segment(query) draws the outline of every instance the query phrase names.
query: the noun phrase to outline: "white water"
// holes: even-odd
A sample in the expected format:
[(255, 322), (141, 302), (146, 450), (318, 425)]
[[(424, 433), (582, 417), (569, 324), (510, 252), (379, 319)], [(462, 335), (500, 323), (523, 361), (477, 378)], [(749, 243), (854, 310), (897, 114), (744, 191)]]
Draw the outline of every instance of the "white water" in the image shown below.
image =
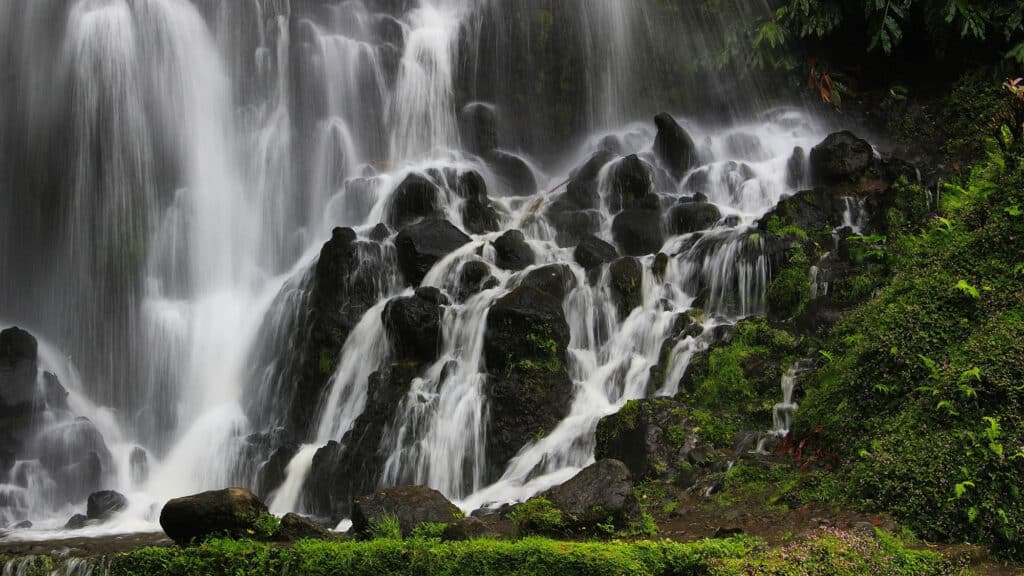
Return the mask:
[[(380, 45), (371, 40), (374, 18), (358, 1), (332, 5), (323, 19), (306, 18), (292, 26), (288, 9), (266, 10), (255, 55), (258, 80), (267, 84), (257, 103), (240, 110), (221, 46), (197, 9), (186, 0), (77, 0), (68, 15), (62, 70), (70, 76), (76, 139), (69, 212), (74, 223), (67, 255), (90, 276), (108, 253), (136, 239), (140, 253), (122, 257), (142, 263), (136, 314), (144, 368), (130, 386), (141, 402), (103, 409), (87, 400), (106, 383), (80, 381), (71, 362), (46, 344), (41, 363), (70, 390), (71, 411), (94, 422), (111, 452), (109, 485), (127, 494), (131, 506), (111, 522), (75, 534), (153, 530), (160, 505), (169, 498), (250, 479), (235, 474), (246, 435), (257, 431), (246, 412), (253, 347), (284, 286), (306, 275), (331, 227), (342, 224), (364, 230), (387, 218), (394, 190), (408, 173), (435, 167), (480, 171), (493, 195), (502, 188), (492, 169), (459, 152), (457, 80), (461, 32), (479, 4), (471, 1), (425, 0), (399, 19), (404, 41), (393, 78)], [(492, 268), (500, 285), (445, 309), (440, 358), (417, 378), (379, 446), (387, 456), (382, 483), (428, 483), (469, 509), (521, 499), (567, 479), (593, 460), (595, 426), (631, 399), (674, 394), (692, 355), (706, 346), (714, 326), (762, 312), (771, 266), (752, 224), (786, 194), (785, 165), (793, 146), (812, 147), (825, 132), (796, 111), (783, 111), (724, 128), (679, 118), (703, 149), (708, 199), (740, 223), (695, 237), (667, 238), (662, 252), (673, 255), (662, 278), (652, 273), (653, 256), (643, 258), (642, 305), (620, 319), (608, 283), (608, 271), (593, 285), (536, 211), (550, 196), (495, 199), (511, 216), (504, 228), (522, 228), (541, 264), (568, 263), (578, 285), (562, 303), (571, 332), (567, 366), (575, 388), (568, 416), (545, 436), (525, 444), (497, 481), (487, 485), (487, 411), (481, 354), (488, 308), (524, 277)], [(286, 470), (286, 479), (269, 500), (274, 514), (304, 510), (303, 491), (317, 448), (348, 433), (366, 406), (368, 377), (388, 363), (391, 354), (380, 315), (388, 299), (405, 293), (395, 277), (379, 279), (386, 296), (365, 313), (340, 352), (315, 427)], [(592, 126), (613, 130), (626, 151), (652, 163), (653, 128), (633, 122), (621, 87), (637, 60), (628, 48), (643, 16), (643, 2), (604, 0), (589, 4), (582, 20), (604, 58), (595, 63)], [(664, 386), (649, 392), (647, 379), (676, 316), (693, 307), (696, 286), (705, 286), (704, 334), (674, 344)], [(58, 529), (82, 503), (56, 509), (47, 505), (48, 479), (22, 462), (26, 485), (1, 488), (25, 500), (29, 517), (44, 530)], [(453, 294), (461, 266), (469, 260), (495, 261), (492, 234), (479, 237), (435, 266), (423, 283)], [(563, 170), (527, 161), (541, 185), (565, 181), (569, 170), (595, 150), (593, 143), (559, 159)], [(727, 148), (727, 137), (736, 131), (756, 135), (764, 151), (755, 158), (735, 157)], [(301, 66), (319, 81), (313, 95), (293, 91), (291, 50), (302, 51)], [(141, 486), (132, 480), (130, 454), (139, 446), (148, 451), (149, 479)], [(441, 208), (454, 224), (462, 225), (461, 201), (446, 189)], [(351, 178), (377, 172), (372, 194), (352, 194)], [(294, 131), (300, 116), (315, 114), (307, 139)], [(603, 206), (601, 236), (611, 242), (611, 215)], [(658, 191), (669, 201), (688, 193), (683, 185)], [(607, 197), (609, 170), (604, 168), (598, 188)], [(98, 185), (106, 191), (100, 204), (93, 201)], [(16, 537), (53, 537), (58, 531)], [(117, 123), (93, 125), (116, 114)]]

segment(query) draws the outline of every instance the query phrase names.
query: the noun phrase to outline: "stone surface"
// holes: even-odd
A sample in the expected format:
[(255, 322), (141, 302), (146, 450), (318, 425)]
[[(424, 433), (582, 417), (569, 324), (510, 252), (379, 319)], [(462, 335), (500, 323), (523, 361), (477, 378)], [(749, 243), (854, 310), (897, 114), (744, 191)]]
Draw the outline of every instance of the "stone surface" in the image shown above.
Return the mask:
[(266, 507), (252, 492), (243, 488), (229, 488), (224, 490), (210, 491), (170, 500), (163, 508), (160, 515), (160, 524), (167, 535), (179, 545), (187, 545), (194, 541), (199, 541), (213, 535), (227, 534), (237, 538), (251, 538), (257, 534), (256, 521), (263, 514), (269, 513)]
[(398, 486), (355, 498), (352, 509), (352, 529), (355, 534), (365, 536), (369, 534), (373, 526), (389, 516), (393, 516), (397, 518), (403, 536), (409, 536), (418, 525), (425, 523), (447, 523), (455, 521), (463, 517), (461, 511), (443, 496), (440, 492), (424, 486)]

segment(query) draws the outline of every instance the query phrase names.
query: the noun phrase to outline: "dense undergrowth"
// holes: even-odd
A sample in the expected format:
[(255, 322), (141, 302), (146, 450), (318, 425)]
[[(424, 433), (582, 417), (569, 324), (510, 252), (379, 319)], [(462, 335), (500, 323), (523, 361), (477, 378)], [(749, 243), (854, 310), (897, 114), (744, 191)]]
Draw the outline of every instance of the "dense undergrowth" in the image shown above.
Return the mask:
[(891, 277), (870, 301), (845, 318), (830, 335), (819, 371), (807, 385), (807, 397), (801, 407), (799, 432), (840, 457), (839, 492), (854, 506), (893, 513), (920, 536), (930, 539), (992, 543), (999, 552), (1018, 558), (1024, 557), (1024, 513), (1020, 479), (1024, 474), (1024, 188), (1024, 156), (1019, 117), (986, 144), (984, 159), (940, 187), (936, 214), (919, 230), (895, 230), (877, 249), (893, 269)]
[[(304, 576), (334, 575), (359, 576), (403, 575), (464, 576), (538, 575), (678, 576), (693, 575), (785, 575), (824, 574), (839, 576), (871, 573), (893, 575), (933, 575), (962, 573), (960, 568), (936, 553), (909, 549), (893, 538), (825, 530), (803, 541), (768, 551), (758, 539), (739, 537), (682, 544), (668, 541), (585, 543), (529, 538), (517, 541), (479, 540), (445, 543), (437, 539), (421, 536), (408, 539), (383, 538), (365, 542), (301, 541), (290, 547), (243, 540), (210, 540), (197, 547), (147, 548), (103, 560), (109, 576), (176, 576), (187, 575), (222, 576), (254, 576), (300, 574)], [(46, 575), (61, 565), (47, 558), (24, 559), (19, 576)]]

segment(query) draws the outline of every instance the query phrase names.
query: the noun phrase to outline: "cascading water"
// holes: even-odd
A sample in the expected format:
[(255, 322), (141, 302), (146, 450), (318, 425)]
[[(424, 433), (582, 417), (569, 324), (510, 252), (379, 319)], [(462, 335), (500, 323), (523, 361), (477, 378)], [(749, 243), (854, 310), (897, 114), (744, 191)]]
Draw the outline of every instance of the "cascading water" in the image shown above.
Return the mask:
[[(790, 152), (816, 144), (825, 131), (799, 111), (764, 108), (763, 85), (752, 85), (749, 106), (729, 102), (729, 118), (703, 122), (701, 106), (703, 72), (681, 67), (677, 85), (688, 87), (680, 118), (697, 146), (697, 163), (676, 181), (652, 147), (656, 134), (639, 99), (640, 83), (651, 85), (655, 64), (672, 60), (645, 39), (661, 30), (660, 3), (644, 0), (421, 0), (401, 9), (355, 0), (321, 2), (144, 0), (0, 0), (0, 57), (14, 80), (11, 98), (0, 104), (0, 316), (33, 327), (42, 344), (33, 381), (43, 391), (50, 372), (69, 391), (67, 406), (42, 406), (43, 425), (28, 431), (0, 485), (0, 523), (58, 529), (93, 489), (114, 488), (127, 494), (130, 507), (97, 531), (153, 529), (160, 503), (174, 496), (236, 484), (256, 487), (278, 473), (264, 493), (274, 512), (323, 512), (316, 467), (332, 456), (350, 477), (370, 471), (347, 491), (403, 483), (430, 484), (469, 509), (522, 499), (566, 479), (593, 460), (596, 423), (634, 398), (675, 395), (691, 357), (714, 342), (718, 326), (765, 311), (765, 294), (780, 252), (756, 222), (796, 186), (786, 178)], [(492, 453), (495, 374), (485, 352), (488, 317), (495, 306), (555, 264), (565, 286), (560, 308), (566, 324), (564, 413), (553, 426), (518, 440), (507, 457)], [(610, 265), (587, 269), (573, 256), (582, 229), (621, 247), (619, 216), (663, 215), (650, 229), (654, 243), (636, 261), (635, 293), (626, 308)], [(428, 297), (440, 302), (439, 343), (391, 399), (380, 384), (411, 364), (394, 345), (385, 317), (390, 303)], [(401, 234), (423, 218), (451, 221), (460, 242), (424, 266), (421, 283), (402, 277)], [(522, 230), (532, 261), (506, 270), (497, 247), (508, 230)], [(647, 206), (622, 195), (618, 175), (633, 158), (647, 178)], [(686, 13), (683, 36), (692, 52), (716, 50), (709, 23)], [(674, 214), (692, 201), (714, 208), (706, 227), (690, 230)], [(77, 487), (62, 477), (82, 465), (100, 471), (95, 482)], [(463, 295), (469, 269), (486, 270), (487, 284)], [(733, 0), (744, 15), (765, 10), (761, 2)], [(560, 213), (585, 187), (594, 199)], [(693, 317), (700, 329), (680, 334), (680, 317)], [(596, 162), (588, 184), (572, 167)], [(68, 444), (75, 435), (96, 440), (89, 448)]]

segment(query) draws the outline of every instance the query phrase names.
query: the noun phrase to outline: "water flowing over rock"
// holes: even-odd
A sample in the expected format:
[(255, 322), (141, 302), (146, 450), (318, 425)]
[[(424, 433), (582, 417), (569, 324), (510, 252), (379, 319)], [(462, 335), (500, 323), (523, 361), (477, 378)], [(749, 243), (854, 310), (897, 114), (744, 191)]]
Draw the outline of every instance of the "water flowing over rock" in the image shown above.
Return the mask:
[(407, 283), (417, 287), (429, 271), (441, 259), (470, 241), (469, 237), (449, 222), (445, 220), (429, 219), (408, 227), (400, 232), (395, 242), (397, 250), (399, 267)]

